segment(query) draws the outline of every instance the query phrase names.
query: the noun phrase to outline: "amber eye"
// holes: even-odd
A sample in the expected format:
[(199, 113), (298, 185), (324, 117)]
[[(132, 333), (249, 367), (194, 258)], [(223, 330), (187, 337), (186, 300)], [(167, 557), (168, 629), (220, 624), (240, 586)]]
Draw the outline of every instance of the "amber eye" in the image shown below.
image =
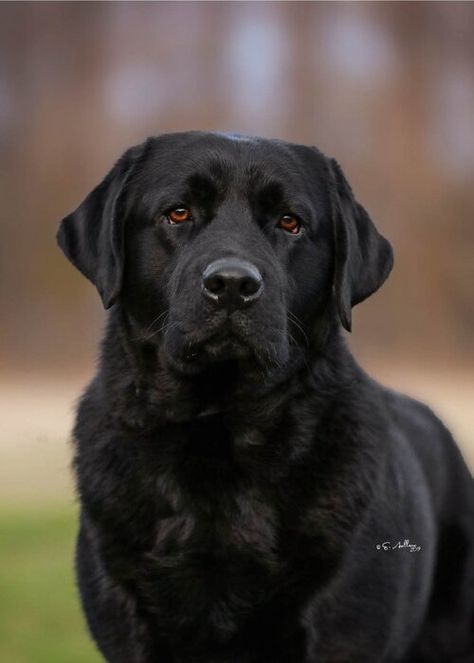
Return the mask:
[(295, 217), (291, 215), (284, 215), (279, 221), (278, 226), (284, 230), (292, 234), (299, 234), (301, 227), (301, 222)]
[(180, 224), (190, 220), (191, 218), (191, 213), (189, 208), (176, 208), (172, 210), (167, 214), (166, 218), (170, 224)]

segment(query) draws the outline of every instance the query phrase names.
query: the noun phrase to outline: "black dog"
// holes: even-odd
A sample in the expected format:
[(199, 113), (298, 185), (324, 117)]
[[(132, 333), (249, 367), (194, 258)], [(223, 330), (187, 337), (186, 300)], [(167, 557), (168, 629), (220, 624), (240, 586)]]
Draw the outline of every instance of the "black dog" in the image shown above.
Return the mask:
[(392, 251), (355, 198), (339, 166), (316, 149), (278, 141), (192, 132), (155, 137), (127, 151), (100, 185), (60, 224), (59, 244), (72, 263), (96, 285), (110, 313), (97, 374), (81, 400), (75, 430), (77, 479), (82, 511), (76, 559), (80, 593), (91, 632), (105, 658), (112, 663), (356, 663), (361, 662), (466, 663), (474, 661), (474, 499), (472, 479), (450, 434), (426, 406), (378, 386), (358, 367), (344, 343), (340, 328), (351, 329), (351, 308), (379, 288), (392, 267)]

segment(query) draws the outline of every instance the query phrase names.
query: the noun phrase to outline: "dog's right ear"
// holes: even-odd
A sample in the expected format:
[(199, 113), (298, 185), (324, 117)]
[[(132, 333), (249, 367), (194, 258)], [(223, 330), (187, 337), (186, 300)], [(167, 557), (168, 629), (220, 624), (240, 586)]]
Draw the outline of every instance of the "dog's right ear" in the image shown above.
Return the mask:
[(137, 162), (143, 154), (146, 143), (127, 150), (104, 179), (85, 199), (77, 209), (62, 220), (57, 235), (58, 244), (72, 264), (95, 285), (102, 299), (104, 308), (108, 309), (116, 300), (121, 290), (124, 258), (123, 243), (123, 219), (120, 213), (120, 200), (126, 184)]

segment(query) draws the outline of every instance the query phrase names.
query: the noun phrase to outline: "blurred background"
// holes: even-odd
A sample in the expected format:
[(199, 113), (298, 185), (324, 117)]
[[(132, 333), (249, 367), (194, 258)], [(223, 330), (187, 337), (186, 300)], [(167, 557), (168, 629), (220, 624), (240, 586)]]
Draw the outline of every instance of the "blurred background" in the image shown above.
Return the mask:
[(75, 400), (91, 375), (104, 316), (96, 290), (66, 262), (54, 243), (57, 224), (99, 182), (124, 149), (151, 134), (194, 128), (257, 134), (316, 145), (340, 161), (358, 197), (395, 248), (395, 269), (383, 290), (356, 309), (350, 343), (361, 363), (377, 378), (430, 403), (453, 430), (470, 465), (474, 468), (474, 309), (472, 293), (474, 282), (474, 3), (324, 2), (179, 2), (27, 3), (0, 3), (0, 288), (2, 323), (0, 329), (2, 419), (0, 437), (0, 660), (12, 663), (83, 663), (100, 661), (86, 635), (76, 598), (72, 572), (73, 543), (77, 514), (69, 466), (71, 455), (69, 437)]

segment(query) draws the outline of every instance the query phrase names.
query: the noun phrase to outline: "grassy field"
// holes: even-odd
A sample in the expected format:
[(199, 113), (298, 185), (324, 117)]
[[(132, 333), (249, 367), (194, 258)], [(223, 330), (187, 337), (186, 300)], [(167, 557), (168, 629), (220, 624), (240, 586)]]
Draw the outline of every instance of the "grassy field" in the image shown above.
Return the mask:
[(26, 512), (14, 507), (0, 512), (0, 661), (7, 663), (99, 663), (101, 659), (90, 640), (80, 610), (73, 574), (73, 552), (76, 524), (76, 508), (57, 507)]

